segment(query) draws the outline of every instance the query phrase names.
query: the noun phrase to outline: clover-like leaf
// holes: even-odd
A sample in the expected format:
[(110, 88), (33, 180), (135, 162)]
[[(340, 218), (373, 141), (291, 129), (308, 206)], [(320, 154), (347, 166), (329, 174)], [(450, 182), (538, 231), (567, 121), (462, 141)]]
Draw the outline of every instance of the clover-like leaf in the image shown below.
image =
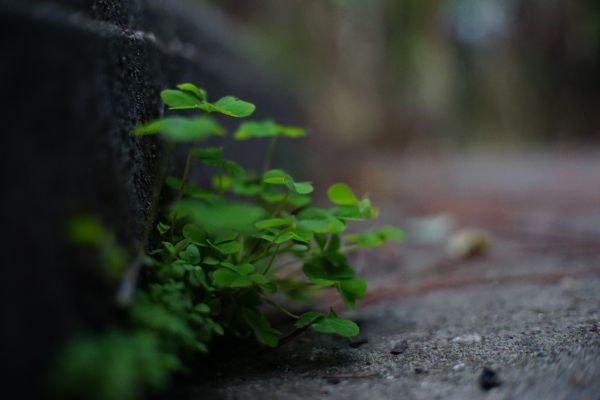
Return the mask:
[(335, 285), (345, 305), (349, 309), (354, 309), (356, 305), (356, 301), (363, 298), (367, 290), (367, 285), (366, 281), (362, 278), (353, 278), (355, 279), (344, 280), (338, 281)]
[(404, 239), (404, 232), (398, 229), (389, 226), (385, 226), (375, 230), (357, 234), (350, 234), (345, 237), (346, 241), (355, 245), (361, 248), (366, 248), (379, 247), (389, 240), (400, 241)]
[(274, 184), (285, 184), (288, 176), (284, 171), (277, 169), (273, 169), (268, 171), (263, 175), (263, 180), (265, 183)]
[(263, 182), (270, 184), (277, 185), (284, 185), (293, 193), (299, 195), (303, 195), (311, 193), (314, 189), (310, 182), (295, 182), (293, 178), (290, 175), (283, 171), (278, 169), (273, 169), (266, 172), (263, 176)]
[(244, 140), (252, 138), (256, 138), (275, 137), (282, 136), (291, 138), (295, 138), (305, 136), (305, 130), (302, 128), (290, 126), (284, 126), (277, 124), (271, 120), (267, 120), (263, 121), (251, 121), (241, 124), (233, 137), (238, 140)]
[(254, 332), (256, 339), (261, 343), (269, 347), (275, 347), (278, 345), (280, 332), (272, 328), (264, 315), (255, 310), (248, 308), (242, 308), (242, 316), (246, 322)]
[(219, 251), (220, 253), (228, 255), (229, 254), (235, 254), (239, 252), (241, 248), (241, 243), (238, 241), (227, 241), (229, 242), (224, 242), (216, 244), (214, 243), (210, 243), (212, 247)]
[(184, 237), (189, 239), (193, 242), (198, 243), (196, 244), (204, 243), (206, 236), (205, 232), (197, 225), (193, 224), (186, 224), (183, 228), (182, 233)]
[(350, 338), (356, 336), (360, 331), (360, 330), (357, 324), (350, 320), (339, 317), (331, 310), (328, 315), (312, 324), (312, 327), (315, 331), (323, 333), (335, 334), (343, 337)]
[(208, 233), (213, 234), (234, 231), (241, 233), (247, 233), (255, 231), (254, 223), (263, 217), (265, 211), (261, 208), (246, 204), (240, 203), (229, 203), (207, 204), (203, 202), (189, 199), (185, 199), (174, 203), (170, 208), (177, 218), (181, 218), (186, 217), (190, 219)]
[(207, 165), (212, 166), (217, 166), (221, 164), (223, 153), (223, 148), (219, 147), (211, 147), (207, 148), (195, 148), (190, 151), (192, 156), (200, 160)]
[(200, 253), (198, 247), (193, 244), (190, 244), (185, 250), (179, 253), (179, 258), (193, 265), (199, 263), (200, 261)]
[(194, 266), (194, 268), (193, 269), (189, 271), (188, 280), (189, 284), (195, 287), (207, 287), (206, 276), (206, 275), (202, 269), (202, 268), (198, 266)]
[(269, 229), (277, 227), (285, 226), (289, 226), (293, 224), (294, 223), (290, 220), (285, 218), (269, 218), (255, 223), (255, 225), (258, 229), (262, 230)]
[(232, 96), (225, 96), (213, 104), (212, 105), (212, 111), (221, 113), (222, 114), (234, 117), (241, 118), (249, 116), (255, 111), (255, 105), (251, 103), (244, 101)]
[(198, 97), (193, 93), (186, 91), (180, 90), (166, 89), (161, 92), (160, 96), (164, 103), (171, 109), (190, 109), (199, 108), (204, 101)]
[(324, 286), (332, 286), (336, 281), (351, 279), (355, 277), (355, 272), (346, 262), (345, 258), (342, 255), (339, 260), (333, 260), (327, 257), (316, 257), (304, 264), (303, 269), (304, 274), (313, 282), (316, 284)]
[(325, 316), (321, 313), (313, 311), (309, 311), (299, 316), (298, 320), (294, 324), (296, 328), (300, 329), (313, 323), (323, 318)]
[(207, 100), (207, 96), (206, 91), (200, 88), (193, 84), (189, 83), (183, 83), (178, 85), (177, 84), (177, 88), (184, 92), (189, 93), (196, 97), (197, 99), (201, 101), (205, 101)]
[(348, 185), (341, 183), (337, 183), (331, 186), (330, 186), (327, 192), (328, 198), (334, 203), (340, 205), (349, 205), (351, 206), (360, 204), (359, 201), (354, 194)]
[(200, 117), (167, 117), (155, 120), (143, 125), (136, 127), (134, 131), (134, 135), (141, 136), (155, 134), (159, 134), (167, 140), (174, 142), (183, 142), (204, 139), (213, 136), (223, 136), (225, 132), (223, 127), (218, 124), (215, 120), (209, 117), (202, 116)]

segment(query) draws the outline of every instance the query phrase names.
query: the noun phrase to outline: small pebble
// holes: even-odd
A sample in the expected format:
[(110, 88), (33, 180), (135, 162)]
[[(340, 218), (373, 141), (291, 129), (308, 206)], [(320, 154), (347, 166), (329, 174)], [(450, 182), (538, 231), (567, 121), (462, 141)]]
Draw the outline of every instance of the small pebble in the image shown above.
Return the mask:
[(465, 364), (463, 363), (457, 363), (451, 368), (455, 371), (460, 371), (464, 370), (465, 366)]
[(459, 343), (474, 343), (481, 342), (482, 338), (481, 335), (477, 334), (478, 333), (475, 333), (471, 334), (466, 334), (458, 336), (452, 339), (452, 342)]
[(479, 229), (467, 228), (459, 231), (452, 235), (449, 239), (446, 246), (446, 253), (449, 258), (456, 259), (464, 259), (472, 257), (483, 256), (489, 253), (492, 246), (492, 241), (488, 233)]
[(501, 381), (500, 381), (497, 373), (493, 370), (488, 368), (484, 368), (479, 378), (479, 385), (481, 389), (487, 391), (492, 389), (501, 385)]
[(393, 355), (399, 355), (405, 352), (408, 348), (408, 344), (407, 340), (403, 340), (403, 341), (395, 345), (390, 352)]
[(426, 374), (428, 371), (420, 367), (415, 367), (414, 370), (415, 373), (418, 374)]

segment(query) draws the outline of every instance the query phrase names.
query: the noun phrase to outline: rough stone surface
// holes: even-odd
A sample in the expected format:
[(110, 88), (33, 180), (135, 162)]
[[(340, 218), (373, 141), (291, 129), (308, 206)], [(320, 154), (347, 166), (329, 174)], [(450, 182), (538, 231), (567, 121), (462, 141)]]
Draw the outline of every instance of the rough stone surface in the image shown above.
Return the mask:
[(234, 46), (235, 31), (228, 31), (227, 22), (210, 8), (196, 1), (122, 0), (0, 0), (0, 94), (3, 152), (0, 163), (3, 179), (3, 269), (5, 282), (0, 299), (2, 326), (1, 343), (4, 362), (11, 372), (10, 380), (29, 390), (38, 390), (41, 373), (69, 335), (80, 330), (99, 330), (114, 318), (113, 299), (115, 286), (105, 282), (92, 252), (70, 248), (64, 243), (62, 228), (68, 218), (80, 212), (99, 216), (134, 256), (145, 243), (156, 206), (161, 178), (166, 171), (170, 151), (154, 138), (137, 139), (129, 135), (134, 125), (161, 115), (159, 90), (183, 81), (198, 82), (214, 96), (235, 94), (257, 102), (260, 117), (272, 112), (281, 116), (289, 103), (276, 87), (255, 71)]
[[(459, 291), (441, 291), (396, 302), (388, 302), (364, 309), (353, 315), (361, 324), (363, 336), (370, 342), (358, 348), (351, 348), (346, 341), (310, 333), (272, 353), (263, 355), (250, 361), (231, 361), (225, 372), (210, 383), (194, 386), (192, 392), (180, 398), (275, 399), (389, 399), (393, 398), (422, 399), (510, 398), (529, 399), (549, 398), (558, 399), (593, 399), (600, 391), (600, 334), (593, 329), (600, 321), (598, 307), (600, 278), (582, 280), (576, 289), (560, 285), (516, 284), (509, 287), (490, 285), (473, 287)], [(484, 367), (497, 371), (501, 385), (486, 392), (479, 387), (478, 379)], [(481, 342), (457, 342), (453, 340), (457, 335), (481, 335)], [(400, 354), (391, 354), (397, 343), (407, 341), (407, 349)], [(464, 367), (457, 370), (454, 366), (463, 363)], [(199, 381), (207, 377), (199, 373)]]

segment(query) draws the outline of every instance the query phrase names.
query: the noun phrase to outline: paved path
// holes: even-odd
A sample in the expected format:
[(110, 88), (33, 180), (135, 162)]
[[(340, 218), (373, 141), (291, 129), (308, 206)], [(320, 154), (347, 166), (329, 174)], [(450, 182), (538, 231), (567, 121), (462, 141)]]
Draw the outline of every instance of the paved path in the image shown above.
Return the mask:
[[(354, 262), (370, 282), (370, 292), (357, 311), (348, 315), (360, 322), (362, 333), (352, 345), (339, 338), (307, 333), (276, 350), (256, 355), (255, 350), (236, 349), (233, 357), (221, 357), (219, 363), (198, 368), (169, 398), (284, 399), (434, 399), (600, 399), (600, 154), (556, 153), (508, 156), (476, 154), (470, 156), (403, 159), (381, 155), (362, 158), (354, 172), (361, 178), (357, 185), (371, 189), (373, 199), (381, 205), (381, 220), (408, 228), (408, 242), (355, 257)], [(454, 230), (469, 226), (484, 230), (491, 240), (492, 250), (477, 259), (449, 259), (445, 253), (445, 243)], [(480, 382), (483, 368), (489, 368), (486, 381), (501, 385), (484, 391)]]

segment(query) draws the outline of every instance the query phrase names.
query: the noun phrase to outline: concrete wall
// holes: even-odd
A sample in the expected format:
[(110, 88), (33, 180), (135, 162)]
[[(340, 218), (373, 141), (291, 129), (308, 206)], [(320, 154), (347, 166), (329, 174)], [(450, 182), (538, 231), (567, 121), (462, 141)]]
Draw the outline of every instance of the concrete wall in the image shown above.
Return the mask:
[(256, 101), (259, 115), (281, 115), (291, 108), (282, 105), (282, 94), (251, 67), (235, 48), (235, 31), (222, 16), (199, 1), (155, 0), (82, 0), (14, 1), (0, 0), (0, 121), (2, 132), (2, 154), (0, 164), (2, 175), (2, 262), (3, 280), (0, 302), (2, 328), (0, 340), (4, 364), (11, 372), (8, 377), (25, 392), (37, 389), (42, 372), (61, 343), (75, 331), (101, 329), (115, 320), (114, 287), (103, 280), (92, 254), (65, 246), (60, 227), (69, 216), (83, 212), (100, 216), (133, 254), (145, 243), (155, 211), (162, 176), (169, 165), (169, 151), (156, 139), (138, 139), (130, 135), (133, 125), (161, 115), (159, 89), (184, 81), (198, 82), (215, 97), (233, 94)]

